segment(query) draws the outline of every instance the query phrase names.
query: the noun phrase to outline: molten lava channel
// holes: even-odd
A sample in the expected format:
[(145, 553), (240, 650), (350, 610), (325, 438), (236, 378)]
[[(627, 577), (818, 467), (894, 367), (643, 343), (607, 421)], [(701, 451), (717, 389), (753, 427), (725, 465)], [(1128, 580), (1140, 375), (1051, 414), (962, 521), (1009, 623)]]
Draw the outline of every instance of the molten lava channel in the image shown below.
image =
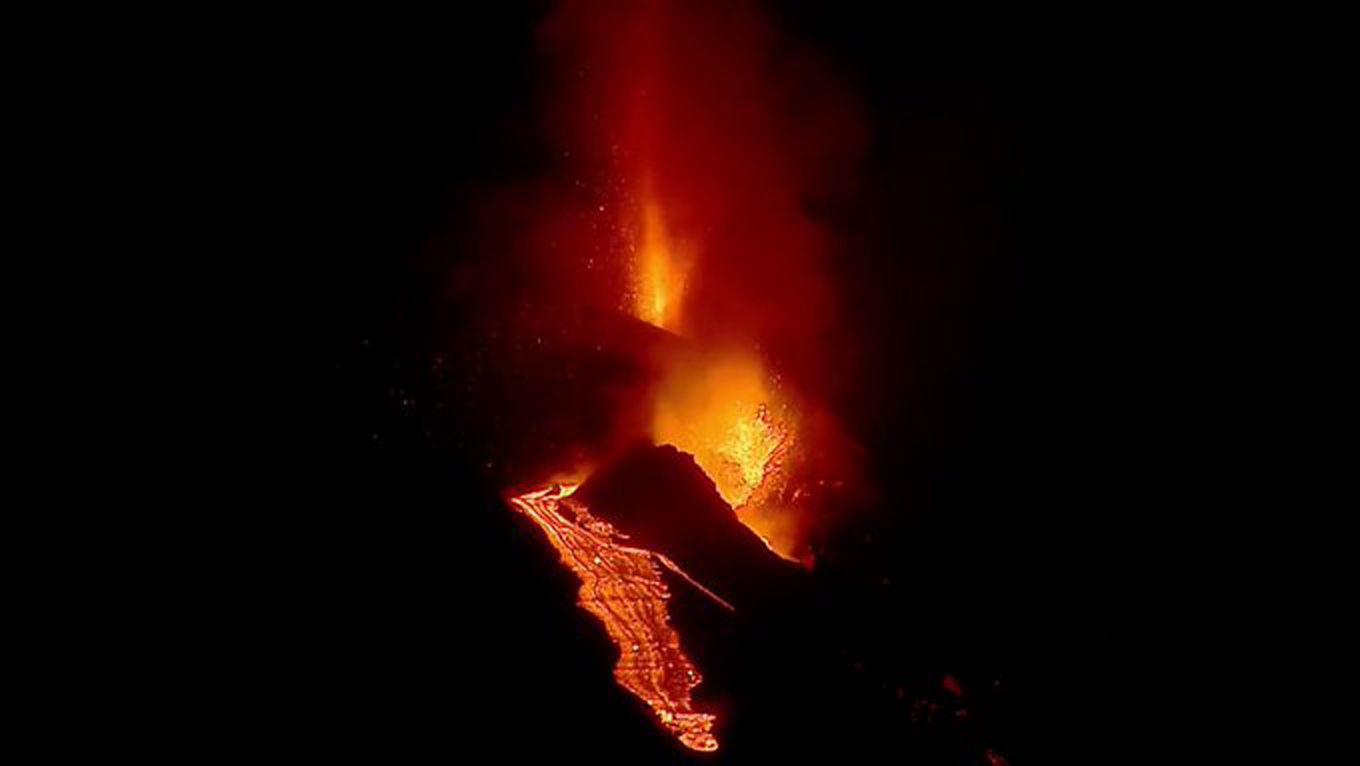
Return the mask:
[(702, 681), (701, 676), (680, 645), (679, 635), (669, 623), (668, 601), (671, 595), (657, 563), (679, 574), (728, 609), (732, 607), (692, 579), (667, 558), (655, 552), (622, 544), (622, 535), (608, 523), (591, 515), (581, 503), (567, 500), (576, 487), (572, 485), (556, 485), (508, 499), (512, 507), (532, 520), (543, 530), (565, 564), (582, 580), (577, 603), (602, 622), (610, 639), (620, 650), (613, 676), (620, 685), (652, 707), (659, 722), (689, 749), (707, 752), (718, 750), (718, 742), (712, 731), (716, 716), (694, 710), (690, 691)]

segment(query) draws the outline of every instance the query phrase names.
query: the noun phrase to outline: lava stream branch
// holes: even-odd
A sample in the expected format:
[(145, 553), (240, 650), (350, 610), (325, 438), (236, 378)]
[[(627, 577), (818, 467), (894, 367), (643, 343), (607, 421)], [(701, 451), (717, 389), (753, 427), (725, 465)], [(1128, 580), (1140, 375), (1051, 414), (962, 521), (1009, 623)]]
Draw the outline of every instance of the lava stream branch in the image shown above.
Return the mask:
[(590, 515), (580, 504), (572, 504), (573, 520), (562, 513), (562, 502), (576, 487), (558, 485), (508, 499), (512, 507), (534, 521), (543, 530), (563, 561), (581, 580), (577, 603), (601, 621), (620, 654), (614, 672), (617, 682), (652, 708), (661, 724), (673, 733), (683, 745), (697, 751), (715, 751), (719, 745), (712, 731), (716, 716), (694, 710), (690, 693), (703, 679), (680, 645), (679, 635), (670, 624), (667, 603), (671, 594), (656, 563), (657, 559), (729, 610), (733, 607), (688, 576), (677, 565), (652, 551), (620, 544), (618, 532), (606, 522)]

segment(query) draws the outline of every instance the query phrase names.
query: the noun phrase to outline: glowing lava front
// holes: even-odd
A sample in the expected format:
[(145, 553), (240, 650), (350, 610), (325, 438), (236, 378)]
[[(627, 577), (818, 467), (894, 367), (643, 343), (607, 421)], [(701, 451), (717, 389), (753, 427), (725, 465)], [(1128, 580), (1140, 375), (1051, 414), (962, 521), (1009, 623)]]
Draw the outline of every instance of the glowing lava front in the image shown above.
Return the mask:
[(618, 683), (650, 706), (661, 724), (689, 749), (708, 752), (719, 748), (712, 731), (715, 715), (694, 711), (690, 691), (703, 680), (681, 647), (679, 637), (669, 622), (667, 602), (671, 596), (657, 563), (681, 575), (724, 606), (732, 607), (694, 581), (665, 556), (621, 543), (621, 535), (608, 523), (592, 516), (579, 502), (567, 501), (575, 486), (554, 485), (549, 488), (510, 498), (511, 506), (534, 521), (543, 530), (565, 564), (582, 580), (577, 603), (601, 621), (620, 654), (613, 674)]

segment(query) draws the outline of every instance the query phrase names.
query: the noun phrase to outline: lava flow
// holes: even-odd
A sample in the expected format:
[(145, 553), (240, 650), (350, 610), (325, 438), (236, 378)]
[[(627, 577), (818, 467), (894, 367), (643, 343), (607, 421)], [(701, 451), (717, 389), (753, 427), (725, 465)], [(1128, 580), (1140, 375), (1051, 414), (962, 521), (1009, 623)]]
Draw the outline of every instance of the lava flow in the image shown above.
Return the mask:
[[(636, 397), (616, 412), (599, 411), (615, 441), (594, 444), (590, 458), (602, 458), (631, 441), (673, 446), (692, 457), (739, 520), (780, 557), (806, 558), (810, 510), (798, 505), (805, 464), (826, 453), (818, 412), (795, 383), (826, 367), (817, 365), (832, 302), (820, 264), (830, 248), (827, 238), (807, 216), (807, 190), (837, 164), (848, 121), (820, 78), (770, 30), (752, 2), (691, 3), (668, 0), (585, 0), (561, 4), (543, 25), (542, 41), (559, 55), (553, 68), (563, 97), (549, 113), (559, 118), (562, 169), (570, 174), (570, 192), (545, 207), (527, 271), (549, 284), (542, 297), (629, 315), (656, 328), (645, 348), (627, 346), (627, 369), (637, 370)], [(556, 486), (510, 498), (510, 504), (541, 527), (564, 562), (581, 579), (580, 606), (601, 620), (621, 654), (614, 674), (620, 685), (647, 703), (685, 746), (703, 752), (717, 749), (713, 714), (694, 711), (689, 692), (701, 681), (667, 616), (668, 591), (659, 566), (668, 567), (726, 606), (657, 551), (632, 546), (608, 523), (592, 515), (567, 487)], [(597, 336), (584, 345), (600, 354), (609, 342)], [(817, 130), (808, 130), (808, 115), (817, 115)]]
[(703, 680), (681, 647), (679, 636), (669, 622), (667, 602), (671, 595), (658, 566), (658, 562), (690, 581), (729, 610), (731, 606), (695, 582), (667, 558), (647, 550), (624, 545), (613, 526), (589, 514), (581, 504), (567, 501), (576, 486), (556, 485), (509, 499), (511, 506), (531, 519), (543, 530), (565, 564), (580, 578), (579, 605), (601, 621), (620, 654), (613, 674), (619, 684), (651, 706), (661, 724), (689, 748), (705, 752), (719, 749), (712, 731), (715, 715), (694, 711), (690, 691)]

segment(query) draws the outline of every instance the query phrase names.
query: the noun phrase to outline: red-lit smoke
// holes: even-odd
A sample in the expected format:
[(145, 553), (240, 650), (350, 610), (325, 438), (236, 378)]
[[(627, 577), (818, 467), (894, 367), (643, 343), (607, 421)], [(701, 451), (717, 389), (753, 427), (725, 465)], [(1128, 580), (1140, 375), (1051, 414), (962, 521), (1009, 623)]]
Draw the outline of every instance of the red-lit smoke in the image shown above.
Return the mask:
[(806, 383), (828, 373), (820, 360), (837, 297), (827, 266), (836, 246), (828, 232), (806, 210), (851, 177), (864, 132), (846, 87), (829, 74), (813, 54), (778, 34), (751, 3), (733, 0), (699, 2), (590, 0), (562, 3), (542, 26), (541, 39), (553, 65), (550, 122), (565, 163), (583, 187), (566, 207), (595, 206), (557, 232), (599, 254), (622, 282), (630, 286), (627, 248), (658, 236), (670, 240), (682, 273), (681, 307), (668, 309), (678, 315), (671, 327), (703, 344), (757, 344), (784, 374)]
[[(843, 390), (846, 371), (836, 368), (838, 291), (834, 265), (838, 244), (830, 229), (808, 212), (850, 184), (865, 136), (852, 93), (813, 52), (795, 42), (745, 0), (569, 0), (556, 6), (540, 26), (542, 156), (533, 157), (534, 176), (484, 200), (490, 225), (514, 229), (516, 245), (487, 266), (488, 274), (463, 275), (469, 284), (489, 284), (477, 297), (514, 337), (514, 354), (541, 351), (554, 359), (546, 368), (562, 377), (505, 415), (535, 411), (526, 439), (549, 434), (526, 482), (555, 471), (586, 472), (612, 450), (643, 439), (691, 451), (744, 521), (786, 555), (800, 555), (817, 490), (852, 472), (853, 450), (819, 396), (832, 384)], [(634, 358), (637, 375), (620, 377), (610, 363), (576, 365), (575, 348)], [(516, 386), (546, 369), (531, 363), (514, 376)], [(608, 317), (648, 323), (660, 329), (635, 332)]]

